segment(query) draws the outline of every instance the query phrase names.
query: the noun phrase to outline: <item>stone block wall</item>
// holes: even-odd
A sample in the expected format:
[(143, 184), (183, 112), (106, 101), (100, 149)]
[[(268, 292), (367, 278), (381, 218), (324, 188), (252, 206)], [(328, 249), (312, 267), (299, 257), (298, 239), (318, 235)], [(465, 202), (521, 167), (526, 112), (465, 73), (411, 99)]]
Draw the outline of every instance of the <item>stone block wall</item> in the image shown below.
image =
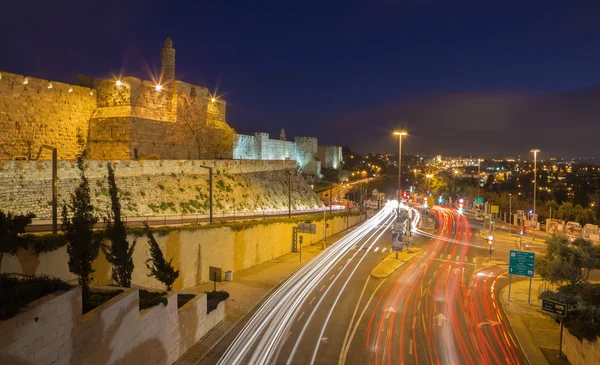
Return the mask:
[(583, 365), (600, 364), (600, 338), (598, 338), (593, 342), (586, 340), (581, 341), (574, 336), (570, 334), (569, 330), (565, 328), (563, 332), (563, 351), (568, 360), (571, 365)]
[[(11, 159), (17, 156), (35, 157), (41, 145), (46, 144), (57, 148), (59, 159), (71, 159), (80, 153), (88, 138), (89, 120), (97, 105), (97, 95), (93, 89), (3, 72), (0, 72), (0, 159)], [(50, 150), (43, 150), (41, 158), (51, 158)]]
[(342, 148), (338, 146), (318, 146), (318, 156), (321, 162), (321, 168), (331, 168), (336, 169), (340, 168), (343, 161), (342, 154)]
[[(215, 212), (249, 212), (287, 209), (288, 181), (292, 176), (292, 195), (293, 209), (313, 209), (319, 207), (321, 203), (305, 180), (295, 172), (295, 161), (215, 160), (148, 160), (144, 161), (113, 161), (117, 185), (120, 191), (123, 216), (146, 216), (208, 213), (209, 204), (208, 171), (204, 166), (213, 167), (213, 196)], [(20, 214), (31, 212), (42, 218), (51, 218), (51, 161), (7, 161), (0, 164), (0, 205), (4, 211)], [(110, 208), (107, 180), (107, 161), (86, 161), (86, 175), (89, 181), (93, 204), (99, 217), (105, 217)], [(79, 183), (79, 171), (74, 161), (58, 161), (58, 194), (60, 206), (69, 201), (71, 193)]]
[(79, 287), (62, 294), (49, 295), (33, 303), (28, 310), (10, 319), (0, 322), (0, 356), (3, 365), (30, 364), (34, 365), (59, 364), (130, 364), (171, 365), (213, 327), (225, 318), (225, 302), (221, 302), (216, 310), (206, 314), (206, 295), (201, 293), (181, 308), (177, 309), (177, 295), (174, 293), (169, 296), (167, 306), (161, 305), (141, 311), (139, 309), (139, 291), (125, 288), (123, 293), (84, 315), (81, 314), (81, 297)]
[[(237, 232), (228, 227), (173, 231), (164, 236), (154, 235), (167, 260), (173, 259), (172, 265), (181, 272), (173, 287), (178, 290), (192, 287), (209, 281), (209, 266), (221, 267), (223, 272), (233, 270), (235, 279), (235, 272), (246, 269), (289, 253), (292, 248), (292, 233), (295, 223), (269, 223), (267, 219), (264, 224), (256, 225)], [(16, 256), (3, 257), (2, 272), (20, 273), (31, 275), (48, 275), (55, 276), (68, 280), (74, 280), (75, 276), (68, 271), (66, 246), (38, 256), (27, 250), (20, 250)], [(141, 287), (163, 289), (163, 285), (155, 279), (147, 275), (146, 261), (149, 257), (149, 248), (146, 238), (129, 235), (128, 240), (137, 243), (133, 256), (134, 267), (132, 283)], [(94, 284), (111, 284), (111, 267), (102, 252), (93, 264), (94, 272)], [(343, 217), (339, 216), (326, 220), (330, 226), (327, 230), (327, 236), (337, 233), (350, 226), (357, 224), (361, 219), (357, 216)], [(318, 242), (323, 236), (323, 225), (322, 219), (313, 221), (318, 229), (316, 235), (302, 234), (304, 245)]]

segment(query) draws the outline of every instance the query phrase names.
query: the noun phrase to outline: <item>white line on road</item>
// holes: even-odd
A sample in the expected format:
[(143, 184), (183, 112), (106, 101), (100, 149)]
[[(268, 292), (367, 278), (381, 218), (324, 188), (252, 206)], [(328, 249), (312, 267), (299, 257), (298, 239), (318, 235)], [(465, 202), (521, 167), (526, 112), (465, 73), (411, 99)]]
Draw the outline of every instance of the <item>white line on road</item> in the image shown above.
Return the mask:
[(319, 291), (320, 292), (324, 291), (323, 290), (326, 286), (327, 285), (323, 285)]
[(384, 247), (381, 252), (384, 253), (386, 252), (387, 248), (388, 247)]
[(329, 277), (330, 282), (335, 276), (335, 274), (332, 274), (330, 278)]
[(300, 315), (297, 320), (297, 322), (300, 321), (303, 316), (305, 312), (303, 311)]
[(455, 261), (459, 261), (459, 255), (456, 255)]
[(422, 303), (421, 299), (418, 303), (417, 308), (419, 310), (421, 305), (421, 301)]
[(313, 300), (316, 300), (316, 297), (313, 297), (309, 303), (309, 305), (313, 305), (311, 304), (315, 301)]
[(451, 260), (451, 254), (448, 254), (447, 260)]
[(414, 317), (413, 320), (412, 329), (414, 330), (415, 329), (416, 321), (416, 317)]
[(475, 257), (474, 256), (472, 262), (473, 260), (473, 264), (477, 264), (476, 263), (477, 258)]
[(339, 268), (338, 266), (338, 271), (340, 271), (343, 267), (344, 266), (340, 266)]
[(378, 252), (379, 248), (380, 247), (376, 247), (374, 250), (374, 252)]
[(413, 339), (410, 339), (409, 346), (409, 354), (412, 355), (413, 353)]

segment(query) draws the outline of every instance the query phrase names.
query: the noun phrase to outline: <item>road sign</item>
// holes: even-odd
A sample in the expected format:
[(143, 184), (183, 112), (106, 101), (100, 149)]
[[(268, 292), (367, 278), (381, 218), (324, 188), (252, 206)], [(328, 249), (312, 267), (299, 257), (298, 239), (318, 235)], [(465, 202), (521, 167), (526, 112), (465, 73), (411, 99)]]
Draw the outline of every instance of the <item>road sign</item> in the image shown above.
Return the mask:
[(489, 251), (489, 255), (492, 255), (493, 251), (491, 248)]
[(408, 240), (406, 243), (406, 246), (410, 246), (410, 242)]
[(499, 213), (499, 206), (497, 205), (491, 205), (491, 213)]
[(298, 233), (305, 233), (312, 234), (316, 234), (316, 224), (307, 223), (301, 222), (299, 222), (298, 225)]
[(535, 276), (534, 275), (534, 269), (535, 253), (515, 250), (510, 250), (509, 265), (509, 274), (531, 277)]
[(484, 198), (482, 197), (479, 197), (475, 198), (475, 203), (484, 203)]
[(392, 251), (402, 251), (402, 244), (403, 236), (400, 234), (402, 233), (394, 232), (392, 234)]
[(517, 213), (517, 217), (519, 220), (523, 219), (524, 215), (524, 211), (522, 210), (518, 210)]
[(549, 313), (558, 315), (564, 317), (566, 317), (567, 311), (567, 306), (564, 304), (550, 300), (544, 299), (542, 299), (542, 310)]

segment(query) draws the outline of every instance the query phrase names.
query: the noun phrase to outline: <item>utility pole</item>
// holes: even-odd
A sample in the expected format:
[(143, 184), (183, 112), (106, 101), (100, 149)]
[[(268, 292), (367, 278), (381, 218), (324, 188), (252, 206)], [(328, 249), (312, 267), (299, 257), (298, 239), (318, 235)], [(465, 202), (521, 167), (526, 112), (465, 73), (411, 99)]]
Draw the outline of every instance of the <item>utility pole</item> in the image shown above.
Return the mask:
[(477, 186), (477, 198), (479, 198), (480, 178), (480, 163), (481, 159), (479, 157), (478, 159), (478, 173), (476, 182)]
[(509, 224), (513, 225), (512, 224), (512, 193), (509, 193)]
[(322, 249), (325, 249), (326, 239), (326, 225), (327, 227), (326, 220), (326, 207), (324, 204), (323, 217), (323, 238)]
[(398, 206), (397, 210), (398, 214), (398, 220), (399, 218), (401, 195), (401, 169), (402, 157), (401, 159), (402, 153), (402, 136), (408, 135), (407, 134), (407, 133), (403, 131), (397, 131), (393, 133), (399, 137), (398, 162), (398, 185), (397, 190), (398, 188), (397, 194)]
[[(534, 186), (533, 207), (533, 213), (532, 218), (536, 213), (536, 203), (537, 183), (537, 153), (541, 151), (538, 149), (532, 149), (531, 151), (534, 155)], [(536, 225), (533, 229), (533, 240), (535, 240), (535, 232), (537, 228), (537, 217), (536, 219)]]

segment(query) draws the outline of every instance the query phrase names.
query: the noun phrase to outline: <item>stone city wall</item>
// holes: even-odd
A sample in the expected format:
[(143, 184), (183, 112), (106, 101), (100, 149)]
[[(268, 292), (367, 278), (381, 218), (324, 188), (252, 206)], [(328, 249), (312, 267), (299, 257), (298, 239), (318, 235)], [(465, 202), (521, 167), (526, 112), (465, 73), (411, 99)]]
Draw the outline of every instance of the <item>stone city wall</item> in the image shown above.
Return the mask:
[[(234, 230), (228, 227), (208, 228), (189, 230), (174, 230), (163, 236), (155, 234), (156, 239), (167, 259), (173, 259), (172, 264), (181, 273), (172, 287), (176, 290), (188, 288), (210, 281), (209, 266), (221, 267), (223, 271), (232, 271), (235, 281), (235, 272), (246, 269), (289, 253), (292, 248), (292, 232), (297, 223), (270, 222), (266, 219), (263, 224), (252, 225), (241, 230)], [(65, 280), (76, 280), (75, 276), (68, 271), (68, 257), (65, 246), (56, 250), (38, 255), (28, 250), (21, 249), (16, 256), (5, 256), (2, 263), (2, 272), (20, 273), (28, 275), (47, 275), (59, 277)], [(127, 239), (131, 242), (137, 242), (133, 255), (134, 269), (132, 277), (132, 284), (148, 288), (163, 288), (162, 284), (152, 277), (148, 277), (148, 271), (145, 264), (149, 257), (149, 246), (145, 237), (139, 237), (130, 234)], [(93, 263), (95, 284), (111, 284), (111, 267), (102, 252)], [(362, 219), (355, 215), (348, 217), (337, 216), (326, 219), (330, 227), (327, 230), (328, 236), (337, 233), (350, 226), (357, 224)], [(322, 218), (314, 221), (317, 231), (315, 235), (301, 234), (305, 245), (315, 243), (323, 238)]]
[(571, 365), (583, 365), (600, 364), (600, 338), (597, 338), (593, 343), (585, 339), (581, 341), (576, 337), (571, 334), (567, 328), (563, 331), (563, 351), (568, 360)]
[(342, 148), (338, 146), (318, 146), (318, 156), (321, 162), (321, 168), (331, 168), (336, 169), (340, 168), (343, 161), (342, 154)]
[[(0, 159), (11, 159), (18, 156), (24, 156), (28, 158), (35, 158), (42, 144), (49, 145), (58, 149), (59, 159), (73, 159), (80, 153), (88, 138), (89, 120), (97, 105), (97, 96), (95, 90), (88, 88), (52, 81), (40, 79), (4, 72), (0, 72)], [(52, 153), (48, 150), (44, 150), (41, 157), (50, 158)]]
[[(255, 212), (286, 209), (288, 200), (288, 180), (292, 177), (292, 209), (314, 209), (322, 204), (305, 180), (295, 172), (295, 161), (215, 160), (148, 160), (144, 161), (113, 161), (117, 185), (120, 191), (123, 216), (146, 216), (208, 213), (209, 204), (208, 169), (200, 166), (213, 167), (213, 195), (215, 212)], [(0, 205), (4, 211), (19, 214), (31, 212), (42, 218), (51, 218), (51, 161), (5, 161), (0, 163)], [(88, 160), (86, 174), (89, 181), (93, 204), (99, 217), (107, 216), (110, 207), (107, 179), (107, 161)], [(58, 198), (60, 207), (70, 201), (70, 196), (80, 181), (79, 174), (75, 161), (58, 161)]]
[(124, 288), (124, 292), (84, 315), (81, 314), (81, 293), (78, 287), (65, 293), (46, 296), (31, 304), (26, 311), (0, 323), (0, 355), (3, 364), (30, 364), (34, 365), (57, 364), (113, 364), (168, 365), (172, 364), (217, 324), (225, 318), (225, 302), (221, 302), (216, 309), (207, 314), (207, 305), (206, 294), (199, 294), (178, 310), (177, 305), (177, 293), (168, 296), (168, 305), (160, 305), (139, 311), (139, 290)]

